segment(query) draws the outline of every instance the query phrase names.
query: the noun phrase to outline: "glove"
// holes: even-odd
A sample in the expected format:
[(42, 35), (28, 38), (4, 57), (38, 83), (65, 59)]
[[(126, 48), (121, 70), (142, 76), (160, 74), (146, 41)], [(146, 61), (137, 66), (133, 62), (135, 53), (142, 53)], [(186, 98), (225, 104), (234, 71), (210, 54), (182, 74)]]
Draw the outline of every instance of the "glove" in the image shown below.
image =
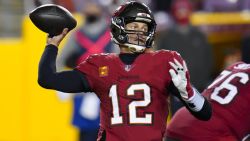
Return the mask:
[(173, 82), (175, 86), (178, 90), (180, 94), (184, 101), (185, 100), (189, 100), (194, 94), (192, 87), (190, 83), (189, 77), (189, 73), (187, 71), (187, 67), (185, 61), (183, 61), (183, 65), (175, 59), (174, 58), (174, 62), (169, 62), (169, 63), (172, 68), (172, 69), (169, 70), (170, 76), (171, 74), (172, 82)]

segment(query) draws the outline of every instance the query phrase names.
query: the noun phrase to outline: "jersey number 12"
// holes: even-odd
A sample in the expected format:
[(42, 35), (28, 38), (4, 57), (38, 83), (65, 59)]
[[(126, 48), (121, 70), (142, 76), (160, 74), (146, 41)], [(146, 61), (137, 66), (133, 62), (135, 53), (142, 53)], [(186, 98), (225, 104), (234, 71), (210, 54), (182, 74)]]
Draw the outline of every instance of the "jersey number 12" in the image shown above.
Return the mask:
[[(131, 101), (128, 105), (128, 111), (129, 115), (128, 120), (129, 124), (152, 124), (152, 114), (150, 113), (144, 113), (146, 114), (142, 117), (138, 117), (137, 114), (137, 109), (140, 108), (144, 108), (148, 106), (151, 102), (151, 100), (150, 87), (146, 84), (132, 84), (127, 90), (126, 95), (129, 96), (133, 96), (135, 95), (135, 91), (143, 91), (143, 100), (137, 100)], [(112, 85), (111, 89), (110, 87), (109, 97), (110, 97), (112, 101), (113, 113), (113, 117), (111, 117), (111, 123), (112, 125), (119, 124), (123, 124), (123, 118), (121, 114), (120, 115), (119, 104), (119, 98), (117, 92), (117, 85)]]

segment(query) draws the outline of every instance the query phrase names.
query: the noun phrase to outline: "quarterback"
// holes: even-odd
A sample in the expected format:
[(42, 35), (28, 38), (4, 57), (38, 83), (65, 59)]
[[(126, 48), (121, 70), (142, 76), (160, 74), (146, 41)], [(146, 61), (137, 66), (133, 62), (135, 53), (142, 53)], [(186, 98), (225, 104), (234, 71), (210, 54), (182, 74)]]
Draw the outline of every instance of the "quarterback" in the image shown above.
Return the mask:
[(116, 10), (111, 19), (111, 30), (112, 40), (120, 47), (120, 54), (111, 53), (107, 54), (94, 54), (89, 56), (86, 60), (82, 62), (74, 69), (69, 71), (57, 72), (55, 65), (58, 50), (58, 46), (67, 33), (67, 28), (59, 35), (47, 39), (47, 44), (40, 61), (39, 70), (38, 82), (43, 88), (52, 89), (65, 92), (95, 92), (101, 101), (101, 110), (100, 114), (101, 120), (100, 128), (98, 137), (98, 141), (160, 141), (164, 136), (166, 128), (166, 121), (168, 114), (168, 103), (167, 99), (170, 94), (175, 94), (182, 100), (192, 115), (201, 120), (209, 120), (211, 116), (211, 107), (208, 101), (191, 86), (190, 81), (189, 73), (184, 61), (177, 52), (165, 50), (155, 51), (152, 50), (156, 26), (154, 18), (149, 8), (144, 4), (137, 2), (131, 1), (123, 4)]

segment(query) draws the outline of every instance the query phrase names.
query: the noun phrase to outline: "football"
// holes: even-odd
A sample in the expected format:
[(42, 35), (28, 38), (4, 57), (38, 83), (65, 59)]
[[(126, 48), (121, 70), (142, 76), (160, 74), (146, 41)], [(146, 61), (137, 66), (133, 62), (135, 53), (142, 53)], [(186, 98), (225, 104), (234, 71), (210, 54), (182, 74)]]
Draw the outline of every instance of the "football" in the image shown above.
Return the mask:
[(64, 28), (68, 28), (70, 30), (74, 29), (76, 27), (77, 23), (72, 14), (65, 8), (61, 6), (53, 4), (46, 4), (36, 8), (29, 13), (29, 16), (32, 22), (36, 27), (44, 32), (49, 33), (49, 36), (53, 36), (58, 35), (62, 32)]

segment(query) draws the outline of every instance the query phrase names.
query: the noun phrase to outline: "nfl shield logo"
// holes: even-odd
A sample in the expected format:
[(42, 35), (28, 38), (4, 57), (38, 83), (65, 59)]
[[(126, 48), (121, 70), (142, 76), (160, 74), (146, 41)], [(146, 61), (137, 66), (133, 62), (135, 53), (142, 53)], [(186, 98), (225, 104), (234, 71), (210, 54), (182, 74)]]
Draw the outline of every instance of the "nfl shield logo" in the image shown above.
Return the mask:
[(127, 70), (127, 72), (131, 70), (132, 66), (130, 65), (125, 65), (124, 68), (126, 72)]

